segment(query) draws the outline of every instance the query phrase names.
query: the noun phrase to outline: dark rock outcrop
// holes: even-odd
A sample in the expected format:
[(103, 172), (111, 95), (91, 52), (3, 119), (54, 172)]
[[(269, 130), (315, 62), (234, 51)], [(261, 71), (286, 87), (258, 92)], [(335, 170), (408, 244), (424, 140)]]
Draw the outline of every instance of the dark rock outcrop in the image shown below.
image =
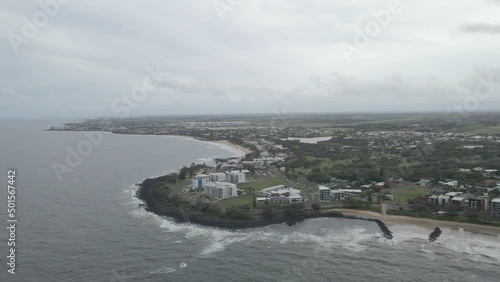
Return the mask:
[(434, 231), (429, 235), (429, 242), (434, 242), (441, 236), (442, 232), (440, 228), (438, 227), (436, 227)]

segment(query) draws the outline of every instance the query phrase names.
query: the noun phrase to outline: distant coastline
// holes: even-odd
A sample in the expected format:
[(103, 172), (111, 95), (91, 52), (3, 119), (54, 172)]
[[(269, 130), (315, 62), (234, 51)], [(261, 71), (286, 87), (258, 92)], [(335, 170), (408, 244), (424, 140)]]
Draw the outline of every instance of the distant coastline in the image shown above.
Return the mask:
[[(103, 131), (101, 130), (97, 132), (104, 132), (112, 134), (123, 135), (139, 135), (160, 136), (164, 136), (177, 137), (200, 141), (207, 142), (212, 142), (223, 145), (228, 146), (240, 152), (241, 154), (240, 159), (249, 154), (255, 153), (250, 149), (245, 147), (234, 143), (228, 140), (220, 140), (214, 141), (199, 137), (192, 136), (186, 135), (164, 134), (151, 134), (129, 133), (123, 133), (119, 132), (119, 133), (108, 131)], [(46, 131), (50, 131), (75, 132), (76, 130), (62, 130), (57, 129), (53, 128), (43, 130)], [(77, 130), (79, 132), (84, 130)]]
[[(383, 215), (379, 213), (364, 210), (348, 209), (334, 209), (324, 212), (308, 213), (301, 221), (305, 219), (325, 217), (354, 219), (374, 221), (380, 226), (385, 235), (391, 234), (385, 223), (390, 226), (407, 225), (412, 225), (422, 227), (428, 229), (432, 229), (437, 226), (445, 228), (457, 229), (461, 228), (469, 232), (484, 232), (492, 234), (500, 234), (500, 227), (469, 223), (465, 223), (443, 220), (437, 220), (405, 216), (391, 215)], [(274, 224), (286, 223), (288, 219), (282, 218), (277, 218), (269, 220), (265, 219), (241, 220), (217, 220), (200, 217), (190, 218), (176, 210), (167, 208), (163, 210), (152, 208), (150, 198), (142, 196), (140, 191), (144, 190), (144, 181), (138, 184), (139, 188), (137, 193), (137, 197), (144, 201), (147, 210), (161, 216), (167, 216), (172, 218), (178, 222), (190, 222), (206, 226), (233, 229), (239, 229), (261, 227)], [(222, 140), (214, 141), (203, 138), (186, 135), (128, 133), (101, 131), (113, 134), (132, 135), (140, 135), (163, 136), (179, 137), (194, 140), (219, 144), (230, 147), (240, 152), (240, 160), (245, 156), (254, 152), (250, 149), (233, 143), (228, 140)], [(51, 128), (44, 131), (76, 131), (74, 130), (56, 130)], [(76, 130), (80, 132), (85, 130)]]

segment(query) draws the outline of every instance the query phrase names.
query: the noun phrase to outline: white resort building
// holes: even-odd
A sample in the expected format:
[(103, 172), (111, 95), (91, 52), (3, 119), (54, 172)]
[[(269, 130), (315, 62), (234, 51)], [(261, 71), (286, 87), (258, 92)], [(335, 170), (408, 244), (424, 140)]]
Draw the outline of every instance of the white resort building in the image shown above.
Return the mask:
[(224, 199), (233, 197), (238, 196), (237, 191), (237, 187), (235, 184), (226, 182), (210, 182), (204, 185), (204, 193), (209, 196), (212, 197), (220, 199)]
[(496, 214), (500, 214), (500, 198), (496, 198), (491, 201), (491, 212)]
[(319, 186), (318, 189), (318, 193), (319, 201), (331, 201), (331, 189), (327, 187), (323, 186)]
[(331, 199), (335, 201), (341, 201), (345, 200), (345, 194), (344, 190), (331, 190)]

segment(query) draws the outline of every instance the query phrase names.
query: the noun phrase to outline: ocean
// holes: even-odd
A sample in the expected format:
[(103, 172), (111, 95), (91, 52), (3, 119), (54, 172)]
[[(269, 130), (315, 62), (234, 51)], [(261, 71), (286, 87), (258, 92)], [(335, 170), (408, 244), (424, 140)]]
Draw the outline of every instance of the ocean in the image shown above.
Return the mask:
[[(394, 236), (393, 240), (386, 240), (375, 222), (341, 219), (311, 219), (292, 227), (282, 224), (247, 230), (231, 231), (186, 224), (177, 224), (168, 219), (146, 212), (135, 197), (136, 185), (146, 178), (169, 173), (194, 162), (211, 162), (214, 158), (238, 156), (239, 152), (223, 145), (180, 137), (103, 134), (102, 142), (87, 148), (80, 160), (68, 159), (78, 164), (71, 168), (66, 160), (69, 151), (83, 148), (82, 142), (89, 139), (81, 132), (45, 132), (45, 128), (60, 125), (61, 121), (4, 121), (0, 122), (0, 199), (2, 203), (0, 211), (0, 244), (1, 254), (0, 281), (282, 281), (497, 281), (500, 276), (500, 237), (443, 228), (442, 236), (435, 243), (429, 243), (428, 238), (431, 231), (417, 226), (389, 226)], [(8, 239), (7, 220), (7, 171), (12, 168), (17, 169), (16, 188), (17, 192), (16, 275), (7, 274)], [(54, 171), (53, 164), (65, 165), (67, 170), (59, 170), (59, 176)]]

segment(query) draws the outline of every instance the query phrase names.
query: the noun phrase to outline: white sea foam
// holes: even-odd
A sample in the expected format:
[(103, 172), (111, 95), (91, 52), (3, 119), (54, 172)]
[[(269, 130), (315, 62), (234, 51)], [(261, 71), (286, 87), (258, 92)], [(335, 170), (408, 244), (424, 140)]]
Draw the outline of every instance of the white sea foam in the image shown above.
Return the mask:
[(301, 233), (296, 231), (292, 233), (285, 233), (268, 228), (265, 231), (256, 229), (240, 231), (233, 231), (210, 227), (205, 227), (193, 224), (185, 223), (177, 223), (164, 217), (148, 212), (143, 208), (138, 206), (144, 202), (134, 197), (138, 187), (134, 186), (124, 191), (132, 199), (130, 202), (135, 208), (129, 212), (133, 218), (147, 219), (157, 223), (159, 227), (165, 229), (169, 232), (181, 233), (187, 240), (200, 239), (208, 244), (198, 253), (203, 256), (210, 256), (225, 250), (229, 246), (236, 243), (245, 242), (274, 242), (278, 244), (299, 243), (311, 243), (329, 248), (336, 248), (340, 247), (353, 252), (363, 251), (366, 247), (362, 243), (374, 237), (374, 235), (364, 233), (367, 229), (359, 228), (353, 228), (342, 230), (338, 230), (326, 228), (322, 228), (318, 234)]
[(171, 267), (165, 267), (167, 266), (163, 267), (157, 270), (151, 272), (151, 274), (157, 275), (160, 274), (167, 274), (172, 273), (176, 271), (176, 269)]
[[(346, 227), (339, 229), (334, 226), (327, 228), (322, 227), (313, 231), (302, 231), (280, 230), (281, 226), (276, 228), (272, 227), (239, 231), (234, 231), (185, 223), (178, 223), (149, 212), (138, 205), (144, 203), (134, 196), (138, 188), (134, 185), (124, 190), (130, 199), (127, 204), (135, 206), (130, 212), (131, 217), (149, 220), (156, 223), (161, 228), (169, 232), (181, 233), (187, 240), (195, 240), (206, 243), (205, 247), (198, 253), (203, 256), (210, 256), (223, 251), (232, 244), (246, 242), (272, 242), (278, 244), (300, 243), (311, 244), (327, 249), (342, 248), (352, 252), (361, 252), (367, 249), (372, 241), (399, 249), (406, 249), (420, 251), (429, 255), (440, 253), (458, 253), (467, 255), (469, 259), (477, 260), (486, 259), (492, 259), (500, 261), (500, 242), (499, 237), (492, 237), (444, 228), (441, 237), (433, 244), (428, 243), (429, 230), (416, 226), (399, 226), (391, 227), (394, 236), (393, 240), (386, 240), (379, 231), (368, 230), (362, 227)], [(182, 243), (182, 240), (175, 243)]]
[[(470, 259), (475, 261), (490, 262), (492, 260), (500, 261), (500, 236), (491, 236), (466, 232), (462, 229), (457, 230), (448, 228), (441, 228), (442, 234), (435, 243), (429, 243), (428, 240), (431, 230), (415, 226), (398, 226), (391, 229), (393, 233), (394, 237), (392, 241), (384, 241), (384, 243), (398, 249), (413, 250), (420, 251), (427, 254), (446, 254), (455, 257), (457, 253), (460, 254), (459, 259)], [(382, 239), (378, 241), (382, 244)], [(420, 246), (419, 250), (415, 246)]]

